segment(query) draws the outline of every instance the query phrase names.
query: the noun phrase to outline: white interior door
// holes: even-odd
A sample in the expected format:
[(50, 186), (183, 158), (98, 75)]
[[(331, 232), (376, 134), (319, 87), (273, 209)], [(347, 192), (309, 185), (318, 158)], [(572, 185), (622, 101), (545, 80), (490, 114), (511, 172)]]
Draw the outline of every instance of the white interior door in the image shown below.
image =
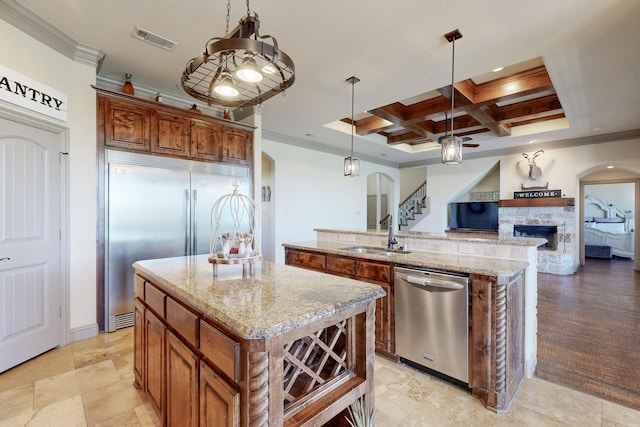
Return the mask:
[(60, 162), (61, 140), (60, 135), (0, 118), (0, 260), (0, 344), (0, 373), (62, 343), (61, 297), (62, 281), (62, 252), (61, 167)]

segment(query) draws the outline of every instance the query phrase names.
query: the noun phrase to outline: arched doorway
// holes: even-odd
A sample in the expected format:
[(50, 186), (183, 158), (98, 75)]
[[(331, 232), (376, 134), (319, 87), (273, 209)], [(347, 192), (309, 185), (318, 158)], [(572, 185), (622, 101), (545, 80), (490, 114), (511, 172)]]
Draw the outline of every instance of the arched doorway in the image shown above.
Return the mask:
[(607, 204), (633, 213), (635, 217), (633, 223), (631, 236), (633, 240), (634, 256), (634, 268), (640, 271), (640, 247), (637, 235), (637, 231), (639, 223), (638, 214), (640, 210), (640, 177), (637, 173), (613, 168), (606, 169), (604, 165), (602, 169), (591, 172), (580, 178), (580, 215), (579, 219), (581, 244), (580, 249), (580, 264), (584, 266), (588, 259), (585, 249), (585, 218), (591, 218), (593, 212), (588, 210), (590, 206), (585, 206), (585, 200), (587, 196), (597, 197)]
[(394, 215), (394, 210), (392, 207), (395, 199), (394, 194), (394, 180), (386, 174), (377, 172), (367, 176), (367, 230), (388, 230), (388, 222), (389, 214)]
[(274, 210), (275, 198), (275, 161), (266, 154), (262, 153), (261, 183), (262, 186), (260, 190), (256, 189), (256, 198), (261, 197), (261, 217), (262, 255), (265, 261), (275, 262), (275, 231)]

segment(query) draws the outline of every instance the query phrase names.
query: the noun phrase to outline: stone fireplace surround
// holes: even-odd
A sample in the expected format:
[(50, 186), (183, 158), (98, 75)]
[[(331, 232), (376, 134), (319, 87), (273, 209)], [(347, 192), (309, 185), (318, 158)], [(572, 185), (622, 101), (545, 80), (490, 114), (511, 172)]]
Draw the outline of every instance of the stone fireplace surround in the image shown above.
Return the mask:
[(557, 226), (557, 248), (553, 250), (541, 248), (538, 251), (537, 271), (545, 273), (560, 275), (569, 275), (575, 273), (578, 267), (577, 254), (578, 249), (577, 242), (577, 234), (578, 230), (574, 202), (574, 198), (546, 198), (542, 199), (517, 199), (500, 201), (499, 214), (499, 238), (505, 238), (514, 237), (514, 225)]

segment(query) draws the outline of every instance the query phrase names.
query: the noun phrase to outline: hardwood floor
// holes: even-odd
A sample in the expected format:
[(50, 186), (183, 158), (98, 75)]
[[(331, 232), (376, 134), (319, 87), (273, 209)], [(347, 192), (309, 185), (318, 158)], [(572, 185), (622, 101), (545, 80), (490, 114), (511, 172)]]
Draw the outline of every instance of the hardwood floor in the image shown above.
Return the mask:
[(538, 356), (536, 376), (581, 391), (640, 410), (640, 272), (633, 270), (633, 261), (620, 259), (588, 259), (575, 275), (560, 276), (538, 273)]

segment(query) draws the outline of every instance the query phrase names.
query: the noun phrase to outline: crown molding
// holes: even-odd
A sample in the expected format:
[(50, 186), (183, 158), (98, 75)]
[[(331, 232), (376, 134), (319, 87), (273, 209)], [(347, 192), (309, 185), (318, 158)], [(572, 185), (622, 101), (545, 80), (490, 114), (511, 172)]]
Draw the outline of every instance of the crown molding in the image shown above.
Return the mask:
[(0, 18), (12, 25), (23, 32), (70, 59), (77, 62), (94, 67), (97, 73), (104, 58), (104, 53), (98, 49), (79, 43), (44, 20), (20, 4), (15, 0), (0, 0)]
[[(565, 148), (618, 141), (633, 139), (640, 139), (640, 129), (633, 130), (575, 138), (552, 141), (536, 144), (532, 146), (536, 149), (548, 149), (546, 150)], [(502, 149), (483, 151), (472, 153), (465, 152), (462, 160), (469, 160), (490, 157), (497, 157), (522, 153), (522, 146), (515, 146)], [(436, 158), (410, 162), (405, 162), (398, 165), (400, 169), (431, 165), (436, 164), (440, 164), (440, 158)]]
[[(350, 151), (331, 146), (308, 141), (291, 137), (262, 129), (262, 138), (277, 142), (311, 150), (347, 157), (351, 155)], [(363, 161), (393, 168), (398, 168), (399, 164), (396, 162), (385, 160), (359, 153), (354, 152), (354, 157), (356, 157)]]

